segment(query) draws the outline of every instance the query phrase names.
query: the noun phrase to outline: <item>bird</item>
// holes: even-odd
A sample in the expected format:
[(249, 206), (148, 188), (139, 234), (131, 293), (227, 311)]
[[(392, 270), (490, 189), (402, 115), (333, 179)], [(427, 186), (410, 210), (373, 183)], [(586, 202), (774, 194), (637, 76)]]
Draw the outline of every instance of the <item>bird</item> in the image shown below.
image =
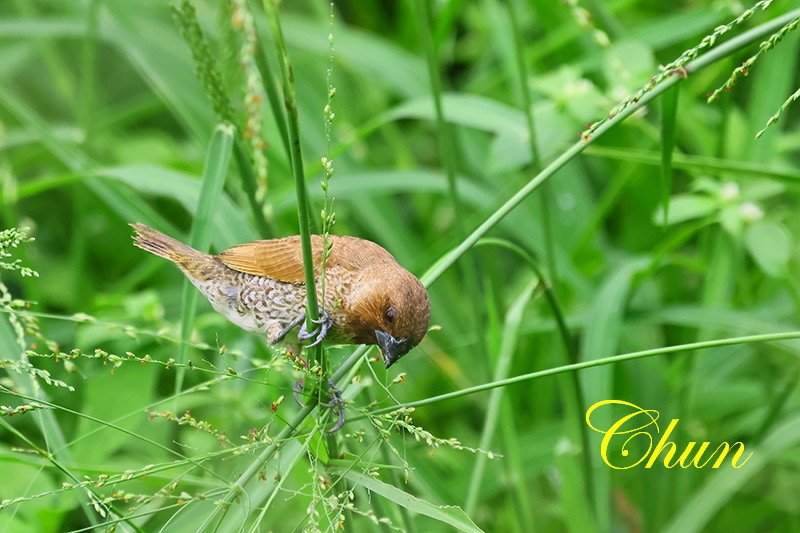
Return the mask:
[(301, 239), (297, 236), (256, 241), (231, 247), (216, 255), (201, 252), (144, 224), (130, 224), (135, 233), (133, 237), (135, 246), (174, 263), (219, 313), (244, 330), (263, 335), (271, 346), (283, 346), (297, 356), (302, 345), (312, 346), (321, 343), (378, 345), (387, 370), (420, 342), (428, 331), (431, 311), (428, 293), (418, 278), (403, 268), (387, 250), (372, 241), (350, 236), (328, 235), (330, 249), (324, 264), (324, 292), (322, 279), (325, 238), (320, 235), (311, 235), (312, 253), (318, 300), (321, 304), (320, 316), (311, 332), (306, 329), (306, 291)]

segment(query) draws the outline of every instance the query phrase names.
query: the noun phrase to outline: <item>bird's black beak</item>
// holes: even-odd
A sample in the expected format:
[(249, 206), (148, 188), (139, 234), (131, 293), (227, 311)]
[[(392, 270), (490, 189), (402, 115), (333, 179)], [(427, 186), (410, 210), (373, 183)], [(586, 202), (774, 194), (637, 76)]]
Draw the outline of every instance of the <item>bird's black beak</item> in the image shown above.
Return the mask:
[(376, 341), (382, 353), (385, 364), (387, 369), (410, 350), (411, 347), (405, 339), (397, 340), (391, 335), (380, 330), (375, 330)]

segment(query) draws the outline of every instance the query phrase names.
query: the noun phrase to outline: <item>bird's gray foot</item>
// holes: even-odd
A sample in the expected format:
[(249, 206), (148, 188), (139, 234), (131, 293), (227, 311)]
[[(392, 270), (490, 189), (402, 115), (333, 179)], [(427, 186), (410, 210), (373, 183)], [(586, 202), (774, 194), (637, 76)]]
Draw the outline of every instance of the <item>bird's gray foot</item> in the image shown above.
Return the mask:
[[(300, 331), (298, 333), (298, 339), (305, 340), (314, 339), (314, 341), (307, 346), (309, 347), (313, 347), (321, 343), (325, 338), (333, 323), (332, 319), (325, 309), (320, 309), (320, 317), (312, 322), (318, 326), (310, 332), (307, 331), (305, 321), (303, 321)], [(305, 319), (305, 312), (303, 315), (303, 319)]]
[(275, 343), (279, 343), (283, 341), (286, 337), (289, 332), (300, 324), (305, 321), (305, 312), (302, 312), (285, 327), (281, 331), (276, 338), (271, 342)]
[(336, 433), (345, 423), (345, 404), (342, 398), (342, 394), (332, 381), (328, 381), (328, 384), (330, 396), (330, 400), (320, 404), (321, 406), (331, 408), (333, 413), (337, 415), (337, 421), (329, 431), (329, 433)]
[(304, 379), (300, 378), (295, 381), (293, 388), (293, 398), (297, 405), (301, 407), (304, 405), (301, 399), (301, 395), (303, 391), (304, 387)]

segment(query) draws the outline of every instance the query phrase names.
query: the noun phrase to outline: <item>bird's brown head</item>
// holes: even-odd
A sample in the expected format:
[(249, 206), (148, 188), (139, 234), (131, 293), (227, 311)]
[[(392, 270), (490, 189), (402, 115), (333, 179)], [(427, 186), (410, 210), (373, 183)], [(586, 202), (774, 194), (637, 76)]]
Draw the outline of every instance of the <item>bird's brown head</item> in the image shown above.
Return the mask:
[(420, 342), (427, 332), (430, 318), (430, 301), (426, 290), (418, 279), (396, 263), (376, 265), (362, 273), (354, 291), (351, 308), (355, 319), (354, 324), (355, 342), (366, 344), (377, 344), (381, 351), (387, 369)]

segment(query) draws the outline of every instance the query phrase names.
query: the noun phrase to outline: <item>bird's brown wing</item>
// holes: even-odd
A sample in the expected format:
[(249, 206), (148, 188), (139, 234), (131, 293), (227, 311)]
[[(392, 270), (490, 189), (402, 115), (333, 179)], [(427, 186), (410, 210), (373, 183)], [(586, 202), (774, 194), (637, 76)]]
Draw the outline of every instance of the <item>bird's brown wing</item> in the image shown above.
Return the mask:
[[(217, 256), (220, 261), (228, 267), (241, 272), (266, 277), (280, 281), (292, 283), (299, 283), (305, 280), (301, 245), (299, 236), (277, 239), (257, 241), (236, 246), (226, 250)], [(354, 272), (372, 264), (394, 262), (394, 258), (385, 249), (370, 241), (352, 237), (331, 236), (332, 249), (326, 267), (340, 267)], [(315, 271), (318, 275), (322, 259), (323, 241), (321, 236), (315, 234), (312, 238), (312, 249)]]

